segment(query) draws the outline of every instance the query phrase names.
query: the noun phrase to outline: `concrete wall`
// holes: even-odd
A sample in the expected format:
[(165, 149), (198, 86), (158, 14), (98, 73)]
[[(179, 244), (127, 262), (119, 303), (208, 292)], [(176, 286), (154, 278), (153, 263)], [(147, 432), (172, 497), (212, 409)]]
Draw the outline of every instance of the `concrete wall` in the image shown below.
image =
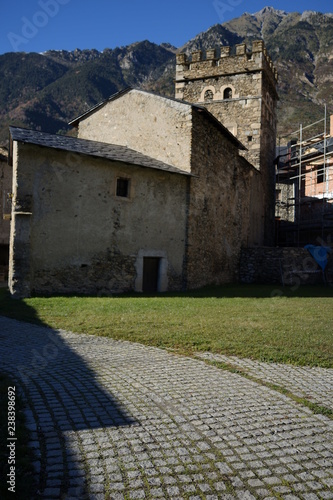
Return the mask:
[(91, 115), (81, 121), (79, 125), (78, 137), (93, 140), (109, 143), (123, 145), (183, 170), (190, 171), (191, 153), (191, 106), (145, 92), (131, 90), (115, 100), (109, 102)]
[(191, 187), (189, 195), (188, 254), (188, 288), (195, 288), (209, 284), (222, 284), (237, 280), (238, 267), (241, 247), (250, 244), (259, 246), (263, 242), (262, 222), (261, 185), (260, 174), (238, 154), (238, 148), (229, 141), (212, 121), (199, 115), (197, 111), (193, 110), (192, 167), (192, 173), (197, 177), (191, 178)]
[[(15, 192), (11, 241), (10, 289), (14, 296), (26, 296), (32, 293), (108, 293), (139, 289), (143, 282), (139, 275), (144, 256), (159, 256), (162, 260), (160, 290), (181, 289), (184, 281), (183, 264), (185, 254), (187, 177), (156, 170), (107, 161), (82, 155), (73, 154), (14, 142), (13, 161)], [(130, 199), (116, 197), (116, 177), (130, 178)]]

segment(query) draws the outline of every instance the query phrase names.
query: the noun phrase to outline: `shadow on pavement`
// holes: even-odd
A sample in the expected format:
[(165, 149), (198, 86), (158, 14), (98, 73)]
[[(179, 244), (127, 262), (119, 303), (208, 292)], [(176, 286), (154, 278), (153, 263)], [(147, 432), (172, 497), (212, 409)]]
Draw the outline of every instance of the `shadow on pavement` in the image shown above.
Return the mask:
[[(34, 316), (34, 311), (22, 301), (12, 301), (13, 307), (20, 307), (24, 317), (36, 324), (25, 323), (0, 316), (0, 349), (2, 361), (1, 371), (6, 372), (15, 379), (27, 402), (26, 418), (35, 450), (40, 459), (37, 463), (39, 490), (43, 498), (57, 496), (57, 491), (60, 498), (85, 498), (87, 494), (84, 477), (86, 466), (84, 454), (82, 450), (82, 439), (91, 444), (92, 453), (98, 454), (98, 443), (94, 441), (94, 433), (88, 431), (117, 428), (136, 424), (135, 420), (128, 414), (116, 397), (105, 388), (95, 373), (93, 366), (93, 354), (90, 350), (88, 339), (82, 336), (77, 340), (75, 335), (71, 341), (71, 345), (61, 336), (60, 332), (49, 328)], [(83, 360), (75, 348), (75, 342), (85, 350), (88, 361)], [(69, 486), (73, 489), (70, 496), (64, 496)]]

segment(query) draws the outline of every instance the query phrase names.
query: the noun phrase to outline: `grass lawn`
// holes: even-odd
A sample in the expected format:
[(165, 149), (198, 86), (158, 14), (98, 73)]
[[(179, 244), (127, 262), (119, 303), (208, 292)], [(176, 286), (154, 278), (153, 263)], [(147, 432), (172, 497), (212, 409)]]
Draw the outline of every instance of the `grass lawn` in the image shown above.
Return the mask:
[(107, 297), (71, 297), (31, 298), (17, 301), (10, 298), (7, 291), (0, 290), (0, 313), (21, 320), (36, 322), (56, 328), (138, 342), (190, 354), (196, 351), (209, 351), (269, 361), (306, 365), (333, 367), (333, 287), (302, 287), (294, 291), (288, 288), (250, 285), (214, 287), (188, 293), (169, 293), (156, 296), (130, 295)]

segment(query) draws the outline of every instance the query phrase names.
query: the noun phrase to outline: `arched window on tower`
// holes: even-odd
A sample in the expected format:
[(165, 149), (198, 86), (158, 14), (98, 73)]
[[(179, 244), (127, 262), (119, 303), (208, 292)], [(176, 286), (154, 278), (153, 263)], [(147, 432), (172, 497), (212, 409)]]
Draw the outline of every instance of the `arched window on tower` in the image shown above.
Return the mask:
[(204, 95), (204, 100), (207, 101), (212, 101), (214, 96), (213, 91), (209, 89), (209, 90), (206, 91)]
[(223, 98), (226, 99), (231, 99), (232, 97), (232, 89), (229, 87), (225, 89), (223, 94)]
[(204, 96), (204, 100), (207, 101), (212, 101), (214, 97), (213, 91), (209, 89), (205, 92)]

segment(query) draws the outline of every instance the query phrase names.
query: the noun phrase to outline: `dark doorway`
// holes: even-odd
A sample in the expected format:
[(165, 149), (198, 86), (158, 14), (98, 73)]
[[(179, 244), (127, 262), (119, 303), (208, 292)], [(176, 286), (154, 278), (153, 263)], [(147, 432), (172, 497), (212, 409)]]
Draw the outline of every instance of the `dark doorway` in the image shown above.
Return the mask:
[(144, 257), (143, 262), (143, 292), (157, 292), (158, 290), (159, 273), (160, 267), (160, 258), (156, 257)]

